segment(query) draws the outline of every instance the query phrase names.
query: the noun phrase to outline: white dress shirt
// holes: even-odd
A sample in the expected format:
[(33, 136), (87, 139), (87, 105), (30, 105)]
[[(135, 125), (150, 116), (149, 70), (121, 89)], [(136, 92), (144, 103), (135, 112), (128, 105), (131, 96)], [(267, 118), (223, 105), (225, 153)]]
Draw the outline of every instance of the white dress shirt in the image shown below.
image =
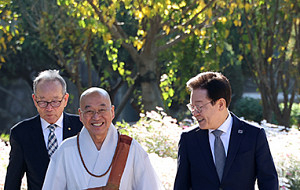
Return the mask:
[[(55, 128), (55, 133), (58, 143), (59, 146), (63, 140), (63, 112), (60, 117), (56, 122), (55, 124), (57, 125), (56, 130)], [(44, 137), (44, 139), (46, 147), (48, 147), (48, 136), (50, 132), (48, 128), (47, 128), (50, 124), (42, 118), (41, 119), (41, 124)]]
[[(229, 145), (230, 135), (232, 127), (233, 120), (231, 115), (230, 112), (227, 118), (223, 124), (217, 129), (220, 130), (223, 132), (221, 136), (220, 137), (224, 146), (226, 157), (227, 155)], [(215, 131), (210, 129), (209, 132), (209, 141), (213, 158), (215, 162), (214, 153), (214, 145), (215, 137), (212, 132)]]

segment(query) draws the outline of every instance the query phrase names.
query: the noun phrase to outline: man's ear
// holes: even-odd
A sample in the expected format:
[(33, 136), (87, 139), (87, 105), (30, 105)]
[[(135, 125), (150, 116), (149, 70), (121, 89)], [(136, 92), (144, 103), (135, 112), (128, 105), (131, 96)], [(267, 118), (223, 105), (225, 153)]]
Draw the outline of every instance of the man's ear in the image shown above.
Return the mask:
[(35, 94), (32, 94), (33, 103), (34, 103), (36, 107), (38, 106), (36, 102), (36, 98)]
[(220, 111), (224, 111), (222, 110), (227, 109), (226, 104), (226, 100), (223, 98), (221, 98), (219, 99), (217, 105), (218, 103), (218, 108)]

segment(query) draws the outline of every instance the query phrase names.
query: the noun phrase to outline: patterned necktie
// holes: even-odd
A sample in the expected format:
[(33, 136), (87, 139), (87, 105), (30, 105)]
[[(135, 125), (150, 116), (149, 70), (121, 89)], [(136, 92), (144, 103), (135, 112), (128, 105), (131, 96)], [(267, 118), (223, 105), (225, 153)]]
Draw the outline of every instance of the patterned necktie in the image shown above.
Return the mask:
[(223, 132), (219, 130), (216, 130), (212, 132), (214, 134), (215, 138), (214, 145), (214, 149), (215, 163), (217, 171), (220, 181), (221, 181), (223, 173), (226, 157), (225, 150), (221, 139), (220, 138), (220, 137)]
[(51, 156), (55, 151), (58, 147), (58, 144), (57, 139), (54, 132), (56, 127), (58, 126), (54, 124), (48, 126), (49, 130), (48, 141), (48, 152), (50, 159), (51, 157)]

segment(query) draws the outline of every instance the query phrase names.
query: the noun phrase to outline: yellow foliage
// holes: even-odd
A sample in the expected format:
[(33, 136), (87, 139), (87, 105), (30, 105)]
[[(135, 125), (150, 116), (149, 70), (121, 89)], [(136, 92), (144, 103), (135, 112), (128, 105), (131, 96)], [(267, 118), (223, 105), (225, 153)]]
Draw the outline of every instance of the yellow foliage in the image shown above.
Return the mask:
[(173, 9), (178, 10), (181, 8), (176, 4), (174, 3), (172, 6)]
[(227, 38), (229, 36), (230, 32), (227, 28), (225, 31), (225, 38)]
[(245, 8), (246, 12), (250, 12), (249, 11), (251, 7), (252, 6), (248, 3), (246, 3)]
[(263, 49), (262, 48), (261, 52), (264, 56), (265, 53), (265, 50)]
[(200, 34), (201, 36), (205, 36), (206, 35), (206, 31), (205, 30), (201, 30)]
[(80, 5), (79, 11), (84, 15), (86, 15), (86, 11), (85, 7), (81, 6)]
[(223, 8), (225, 8), (226, 4), (226, 2), (224, 1), (220, 1), (218, 2), (220, 7)]
[(144, 37), (145, 35), (145, 31), (141, 29), (140, 28), (137, 32), (137, 35), (142, 36)]
[(237, 4), (235, 3), (231, 3), (230, 6), (230, 15), (233, 14), (234, 9), (237, 8)]
[(122, 0), (124, 3), (126, 7), (130, 5), (131, 1), (132, 0)]
[(163, 29), (166, 33), (168, 35), (170, 31), (170, 27), (168, 25), (164, 25), (163, 28)]
[(188, 29), (184, 31), (184, 33), (189, 34), (192, 32), (190, 31), (192, 30)]
[(21, 39), (19, 39), (21, 43), (23, 43), (25, 39), (23, 36), (21, 37), (19, 38)]
[(200, 36), (201, 31), (197, 29), (195, 31), (194, 29), (194, 34), (198, 36)]
[(237, 4), (239, 8), (243, 8), (244, 6), (243, 2), (240, 0), (236, 0)]
[(212, 8), (209, 8), (207, 11), (207, 15), (210, 19), (212, 16)]
[(94, 28), (90, 29), (92, 30), (92, 33), (96, 34), (97, 32), (98, 31)]
[(286, 14), (284, 16), (284, 20), (287, 20), (289, 16), (290, 15)]
[(243, 60), (243, 56), (241, 55), (239, 55), (238, 58), (239, 61), (242, 61)]
[(227, 18), (225, 17), (219, 17), (218, 20), (219, 21), (223, 24), (225, 24), (227, 22)]
[(4, 37), (1, 37), (0, 40), (0, 42), (5, 52), (7, 49), (7, 47), (6, 46)]
[(142, 8), (142, 13), (148, 17), (150, 16), (150, 11), (149, 7), (146, 6)]
[(251, 45), (249, 44), (246, 45), (246, 46), (248, 49), (249, 51), (251, 49)]
[(12, 12), (12, 11), (9, 10), (5, 12), (7, 16), (10, 16)]
[(144, 42), (139, 40), (136, 40), (138, 41), (134, 41), (136, 42), (136, 46), (138, 51), (143, 47)]
[(165, 9), (164, 12), (165, 15), (169, 15), (169, 10), (167, 9)]
[(7, 38), (8, 43), (10, 40), (11, 42), (12, 37), (13, 39), (12, 35), (8, 35)]
[(137, 50), (143, 49), (142, 48), (144, 44), (144, 42), (136, 38), (137, 39), (133, 41), (133, 46), (136, 47)]
[(110, 40), (112, 39), (110, 38), (112, 38), (110, 33), (106, 33), (103, 35), (103, 39), (106, 43), (107, 42)]
[(142, 20), (144, 16), (142, 12), (138, 10), (135, 12), (135, 17), (140, 20)]
[(0, 62), (4, 63), (5, 61), (4, 57), (0, 55)]
[(268, 63), (271, 64), (272, 58), (273, 57), (269, 57), (267, 60)]
[(111, 17), (111, 18), (108, 22), (109, 27), (113, 27), (112, 26), (115, 21), (115, 18), (113, 17)]
[(223, 51), (223, 50), (219, 45), (218, 47), (217, 45), (216, 50), (219, 56), (220, 55), (221, 55)]
[(235, 26), (241, 26), (242, 22), (239, 20), (235, 20), (234, 23)]
[(171, 0), (167, 0), (165, 1), (166, 5), (171, 5)]
[(186, 6), (186, 2), (185, 1), (181, 1), (179, 5), (179, 7), (185, 7)]

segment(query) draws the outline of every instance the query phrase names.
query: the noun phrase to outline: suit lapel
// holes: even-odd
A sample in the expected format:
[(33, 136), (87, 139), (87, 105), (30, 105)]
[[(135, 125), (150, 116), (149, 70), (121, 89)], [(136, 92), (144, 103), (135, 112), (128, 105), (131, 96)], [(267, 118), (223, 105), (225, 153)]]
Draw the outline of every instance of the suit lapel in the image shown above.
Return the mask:
[(207, 166), (209, 169), (209, 171), (213, 168), (215, 172), (209, 172), (207, 172), (207, 175), (211, 175), (211, 179), (219, 180), (217, 172), (215, 166), (212, 154), (210, 145), (209, 143), (208, 130), (201, 130), (200, 128), (198, 132), (197, 130), (197, 135), (198, 135), (197, 139), (198, 139), (199, 146), (201, 149), (201, 154), (204, 158), (207, 164)]
[(232, 165), (238, 151), (241, 141), (243, 138), (245, 131), (245, 130), (242, 124), (239, 120), (235, 115), (231, 113), (233, 118), (233, 122), (231, 132), (229, 145), (228, 150), (227, 157), (224, 170), (223, 177), (226, 176), (230, 169), (231, 165)]
[(41, 125), (40, 116), (37, 116), (33, 121), (32, 125), (28, 127), (30, 127), (31, 136), (30, 140), (32, 144), (33, 142), (32, 146), (33, 148), (36, 147), (35, 150), (38, 150), (41, 154), (41, 159), (47, 160), (49, 159), (48, 154), (47, 148), (45, 142), (43, 133)]
[(73, 136), (76, 135), (76, 131), (75, 133), (76, 128), (73, 127), (75, 126), (73, 126), (69, 115), (64, 112), (63, 115), (64, 113), (63, 122), (63, 140), (65, 139)]

